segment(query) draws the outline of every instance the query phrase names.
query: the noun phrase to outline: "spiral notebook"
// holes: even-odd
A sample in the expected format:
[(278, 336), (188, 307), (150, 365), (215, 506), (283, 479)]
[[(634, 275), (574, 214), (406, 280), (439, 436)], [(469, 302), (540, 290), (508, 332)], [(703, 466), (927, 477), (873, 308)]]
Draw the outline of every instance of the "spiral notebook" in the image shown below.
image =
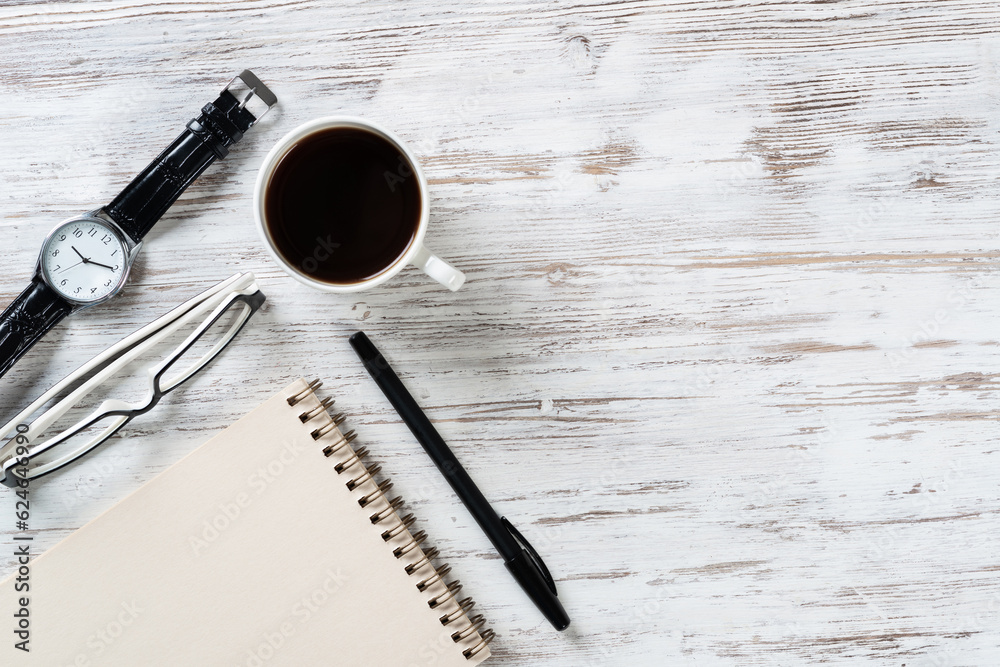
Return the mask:
[[(30, 580), (30, 653), (17, 650), (12, 632), (0, 644), (0, 665), (59, 665), (227, 667), (415, 666), (468, 667), (487, 659), (493, 632), (484, 628), (482, 615), (472, 615), (473, 600), (460, 594), (461, 585), (448, 579), (448, 566), (435, 564), (436, 549), (424, 547), (425, 532), (412, 530), (415, 519), (401, 511), (403, 500), (388, 493), (391, 483), (378, 479), (379, 466), (365, 461), (366, 447), (353, 447), (354, 431), (341, 432), (342, 415), (329, 416), (330, 399), (317, 397), (318, 381), (297, 381), (31, 563)], [(0, 607), (7, 618), (16, 608), (15, 574), (0, 585)]]

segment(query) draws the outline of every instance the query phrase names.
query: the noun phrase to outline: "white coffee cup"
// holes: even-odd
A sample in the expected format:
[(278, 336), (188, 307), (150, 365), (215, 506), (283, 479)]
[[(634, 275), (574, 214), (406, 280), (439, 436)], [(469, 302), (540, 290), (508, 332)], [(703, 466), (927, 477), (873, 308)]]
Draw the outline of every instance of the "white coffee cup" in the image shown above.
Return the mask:
[[(284, 136), (268, 153), (258, 173), (254, 194), (254, 219), (260, 235), (272, 258), (290, 275), (301, 283), (328, 292), (348, 293), (356, 292), (382, 284), (396, 275), (407, 265), (415, 266), (452, 291), (458, 290), (465, 283), (465, 275), (429, 251), (423, 243), (429, 220), (429, 201), (426, 179), (418, 162), (402, 141), (388, 130), (370, 121), (350, 116), (330, 116), (315, 119), (299, 126)], [(287, 260), (278, 250), (265, 222), (265, 195), (272, 175), (281, 158), (298, 143), (312, 134), (335, 128), (348, 128), (364, 130), (380, 137), (395, 147), (411, 165), (419, 186), (421, 209), (415, 233), (404, 253), (391, 265), (370, 279), (359, 282), (340, 284), (319, 280)]]

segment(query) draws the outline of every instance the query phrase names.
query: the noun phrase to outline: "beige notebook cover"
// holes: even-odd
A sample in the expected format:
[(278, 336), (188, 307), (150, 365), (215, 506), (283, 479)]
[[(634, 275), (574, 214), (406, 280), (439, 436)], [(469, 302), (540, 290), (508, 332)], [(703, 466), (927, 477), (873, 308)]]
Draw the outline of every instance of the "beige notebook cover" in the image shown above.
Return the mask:
[(1, 665), (136, 667), (416, 666), (461, 667), (477, 665), (489, 655), (490, 630), (480, 630), (483, 618), (466, 614), (471, 604), (436, 569), (376, 483), (308, 383), (300, 379), (31, 563), (31, 592), (14, 592), (15, 574), (0, 584), (0, 610), (9, 628), (19, 597), (30, 597), (30, 653), (17, 650), (10, 629), (0, 644)]

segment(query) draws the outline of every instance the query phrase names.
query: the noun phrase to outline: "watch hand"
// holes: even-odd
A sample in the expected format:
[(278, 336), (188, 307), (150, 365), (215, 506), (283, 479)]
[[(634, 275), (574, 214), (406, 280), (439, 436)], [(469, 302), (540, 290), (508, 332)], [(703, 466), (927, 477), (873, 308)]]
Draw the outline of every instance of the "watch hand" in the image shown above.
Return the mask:
[(83, 263), (88, 263), (89, 259), (83, 256), (75, 247), (71, 245), (71, 247), (81, 259)]
[(59, 271), (59, 273), (60, 273), (64, 272), (81, 264), (86, 263), (86, 259), (85, 261), (78, 262), (75, 264), (69, 266)]
[(87, 263), (96, 265), (113, 271), (116, 270), (112, 267), (92, 260), (88, 260)]

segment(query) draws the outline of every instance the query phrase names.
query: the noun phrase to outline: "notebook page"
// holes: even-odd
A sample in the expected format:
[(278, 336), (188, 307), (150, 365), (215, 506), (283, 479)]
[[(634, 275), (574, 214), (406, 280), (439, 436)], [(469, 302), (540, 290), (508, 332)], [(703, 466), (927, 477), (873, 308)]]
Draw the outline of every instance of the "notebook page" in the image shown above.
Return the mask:
[[(350, 492), (344, 482), (362, 472), (360, 464), (339, 475), (333, 465), (346, 456), (324, 457), (322, 447), (341, 438), (337, 429), (315, 442), (310, 432), (331, 421), (325, 412), (303, 425), (299, 414), (322, 406), (311, 392), (293, 407), (285, 399), (308, 386), (300, 379), (31, 563), (31, 653), (15, 650), (13, 632), (0, 641), (0, 665), (135, 667), (139, 665), (247, 667), (308, 666), (465, 667), (478, 664), (490, 654), (487, 647), (468, 660), (462, 651), (479, 644), (478, 632), (456, 644), (451, 634), (468, 626), (467, 617), (444, 627), (439, 617), (459, 608), (453, 598), (437, 609), (429, 609), (428, 599), (446, 590), (440, 581), (421, 593), (414, 584), (434, 571), (426, 566), (423, 576), (407, 574), (403, 565), (420, 557), (420, 549), (399, 560), (392, 549), (409, 541), (408, 531), (386, 544), (380, 534), (397, 519), (373, 526), (369, 515), (387, 506), (383, 498), (362, 509), (356, 498), (376, 487), (371, 481)], [(14, 574), (0, 585), (0, 611), (8, 620), (17, 607)]]

